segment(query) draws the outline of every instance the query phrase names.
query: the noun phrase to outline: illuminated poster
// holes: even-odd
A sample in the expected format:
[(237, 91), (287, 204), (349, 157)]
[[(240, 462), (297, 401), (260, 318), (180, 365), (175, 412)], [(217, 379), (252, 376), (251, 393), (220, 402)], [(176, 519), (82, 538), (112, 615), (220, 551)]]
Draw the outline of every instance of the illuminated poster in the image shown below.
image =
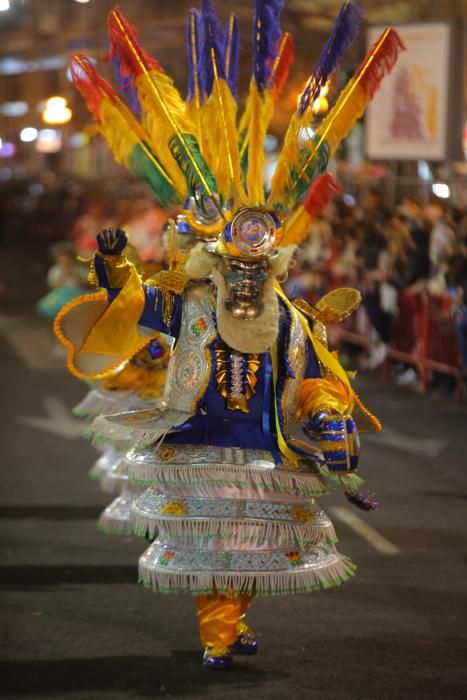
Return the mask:
[[(380, 89), (376, 94), (367, 112), (366, 127), (366, 150), (368, 157), (377, 159), (438, 160), (446, 158), (448, 98), (450, 29), (445, 23), (427, 23), (395, 26), (407, 49), (401, 54), (392, 73), (384, 80)], [(369, 43), (374, 43), (385, 27), (371, 27), (368, 33)]]

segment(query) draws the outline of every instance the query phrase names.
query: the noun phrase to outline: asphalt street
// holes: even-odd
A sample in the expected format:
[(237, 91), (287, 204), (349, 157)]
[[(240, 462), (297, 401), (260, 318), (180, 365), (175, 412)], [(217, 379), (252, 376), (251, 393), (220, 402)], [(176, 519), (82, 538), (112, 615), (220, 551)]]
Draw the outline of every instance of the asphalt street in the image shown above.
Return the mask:
[(137, 585), (136, 560), (147, 544), (138, 538), (117, 538), (96, 532), (96, 517), (109, 500), (86, 475), (97, 453), (79, 434), (80, 428), (69, 412), (85, 393), (85, 387), (66, 373), (63, 359), (54, 355), (50, 331), (19, 304), (13, 304), (13, 314), (0, 316), (1, 426), (2, 479), (0, 584), (2, 603), (2, 658), (0, 678), (1, 697), (53, 700), (121, 700), (158, 698), (278, 700), (285, 697), (312, 700), (459, 700), (467, 698), (467, 456), (467, 406), (457, 407), (445, 397), (423, 397), (370, 378), (359, 379), (359, 391), (387, 429), (381, 436), (363, 437), (362, 473), (382, 503), (379, 511), (367, 515), (353, 509), (339, 492), (321, 502), (334, 519), (342, 550), (359, 565), (356, 578), (341, 587), (313, 595), (256, 599), (249, 617), (261, 644), (258, 657), (238, 659), (232, 673), (216, 673), (201, 668), (193, 601), (189, 596), (156, 595)]

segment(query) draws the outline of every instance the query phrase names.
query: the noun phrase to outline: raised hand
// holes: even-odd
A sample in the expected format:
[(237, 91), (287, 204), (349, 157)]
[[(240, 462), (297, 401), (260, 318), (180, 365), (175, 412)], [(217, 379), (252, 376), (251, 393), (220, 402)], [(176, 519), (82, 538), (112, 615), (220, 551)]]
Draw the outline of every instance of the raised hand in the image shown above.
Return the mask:
[(124, 230), (119, 228), (115, 229), (113, 227), (106, 229), (104, 229), (97, 234), (97, 243), (99, 252), (104, 255), (116, 255), (122, 252), (125, 248), (128, 242), (128, 239)]

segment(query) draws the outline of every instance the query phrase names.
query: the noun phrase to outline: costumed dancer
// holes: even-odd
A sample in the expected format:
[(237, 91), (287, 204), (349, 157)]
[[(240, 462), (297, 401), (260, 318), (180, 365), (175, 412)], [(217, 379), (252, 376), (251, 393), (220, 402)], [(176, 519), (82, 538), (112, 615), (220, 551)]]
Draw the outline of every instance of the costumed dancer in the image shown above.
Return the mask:
[[(132, 354), (151, 334), (166, 333), (175, 339), (163, 403), (158, 409), (107, 416), (99, 424), (147, 446), (133, 448), (126, 457), (130, 479), (149, 485), (133, 506), (140, 529), (159, 536), (140, 558), (140, 579), (148, 586), (167, 593), (190, 591), (196, 599), (204, 666), (222, 670), (232, 665), (232, 652), (256, 653), (258, 644), (244, 617), (255, 595), (303, 593), (340, 584), (354, 573), (354, 564), (337, 551), (333, 525), (314, 498), (341, 483), (351, 501), (366, 509), (376, 505), (357, 491), (358, 433), (353, 414), (360, 414), (377, 430), (380, 424), (362, 405), (337, 359), (327, 348), (324, 326), (348, 315), (358, 302), (358, 293), (344, 289), (324, 298), (316, 307), (287, 300), (279, 284), (295, 250), (330, 186), (327, 178), (320, 180), (329, 158), (360, 116), (403, 47), (397, 34), (388, 28), (378, 40), (311, 138), (304, 139), (314, 102), (355, 34), (361, 15), (346, 1), (330, 38), (293, 114), (267, 200), (262, 177), (264, 136), (272, 114), (278, 71), (286, 42), (279, 26), (280, 1), (256, 1), (253, 72), (248, 101), (237, 136), (235, 93), (236, 20), (232, 17), (225, 32), (220, 30), (210, 2), (204, 0), (201, 12), (190, 11), (188, 33), (191, 88), (187, 107), (159, 63), (144, 52), (133, 29), (117, 9), (109, 14), (112, 49), (139, 98), (145, 135), (139, 144), (164, 176), (164, 192), (184, 202), (187, 221), (216, 239), (191, 250), (183, 274), (160, 274), (145, 286), (125, 256), (126, 237), (123, 231), (101, 232), (94, 264), (101, 286), (109, 290), (74, 304), (57, 318), (57, 330), (73, 349), (74, 365), (94, 372)], [(111, 94), (80, 56), (73, 74), (79, 87), (92, 78), (93, 94)]]

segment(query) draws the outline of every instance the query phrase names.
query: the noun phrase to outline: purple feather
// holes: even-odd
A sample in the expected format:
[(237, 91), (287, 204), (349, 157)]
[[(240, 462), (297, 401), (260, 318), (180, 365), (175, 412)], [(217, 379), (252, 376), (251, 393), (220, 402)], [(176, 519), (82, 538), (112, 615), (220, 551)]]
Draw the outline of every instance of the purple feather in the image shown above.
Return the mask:
[(223, 52), (225, 59), (225, 72), (227, 81), (231, 92), (235, 98), (237, 94), (238, 62), (239, 44), (239, 33), (238, 20), (235, 15), (231, 15), (227, 24), (224, 36)]
[(202, 0), (202, 7), (201, 14), (204, 33), (202, 55), (203, 70), (200, 76), (201, 87), (206, 96), (211, 95), (214, 79), (213, 54), (215, 61), (218, 77), (225, 79), (225, 58), (223, 50), (223, 36), (211, 0)]
[(115, 77), (120, 90), (123, 94), (125, 102), (138, 120), (141, 118), (142, 110), (139, 100), (136, 87), (132, 84), (131, 77), (122, 75), (121, 64), (121, 57), (117, 50), (115, 50), (110, 52), (110, 62), (113, 68)]
[(279, 42), (282, 35), (282, 31), (280, 25), (280, 15), (283, 8), (283, 0), (256, 0), (255, 7), (254, 29), (253, 40), (253, 68), (254, 76), (257, 87), (261, 90), (265, 88), (268, 82), (276, 55)]
[(336, 69), (341, 58), (346, 50), (354, 40), (362, 20), (362, 12), (350, 2), (345, 2), (341, 8), (332, 31), (324, 48), (301, 96), (298, 108), (300, 117), (305, 111), (317, 98), (321, 89)]
[(373, 510), (379, 507), (379, 501), (374, 498), (372, 498), (368, 495), (364, 495), (352, 489), (345, 490), (345, 495), (349, 501), (351, 503), (360, 509), (368, 511)]
[[(188, 70), (188, 88), (187, 101), (190, 102), (193, 100), (195, 92), (195, 69), (198, 74), (198, 85), (199, 83), (200, 64), (202, 41), (202, 26), (200, 13), (196, 9), (191, 9), (188, 15), (187, 30), (186, 35)], [(196, 57), (196, 67), (194, 64), (195, 57), (193, 53), (193, 44)]]

